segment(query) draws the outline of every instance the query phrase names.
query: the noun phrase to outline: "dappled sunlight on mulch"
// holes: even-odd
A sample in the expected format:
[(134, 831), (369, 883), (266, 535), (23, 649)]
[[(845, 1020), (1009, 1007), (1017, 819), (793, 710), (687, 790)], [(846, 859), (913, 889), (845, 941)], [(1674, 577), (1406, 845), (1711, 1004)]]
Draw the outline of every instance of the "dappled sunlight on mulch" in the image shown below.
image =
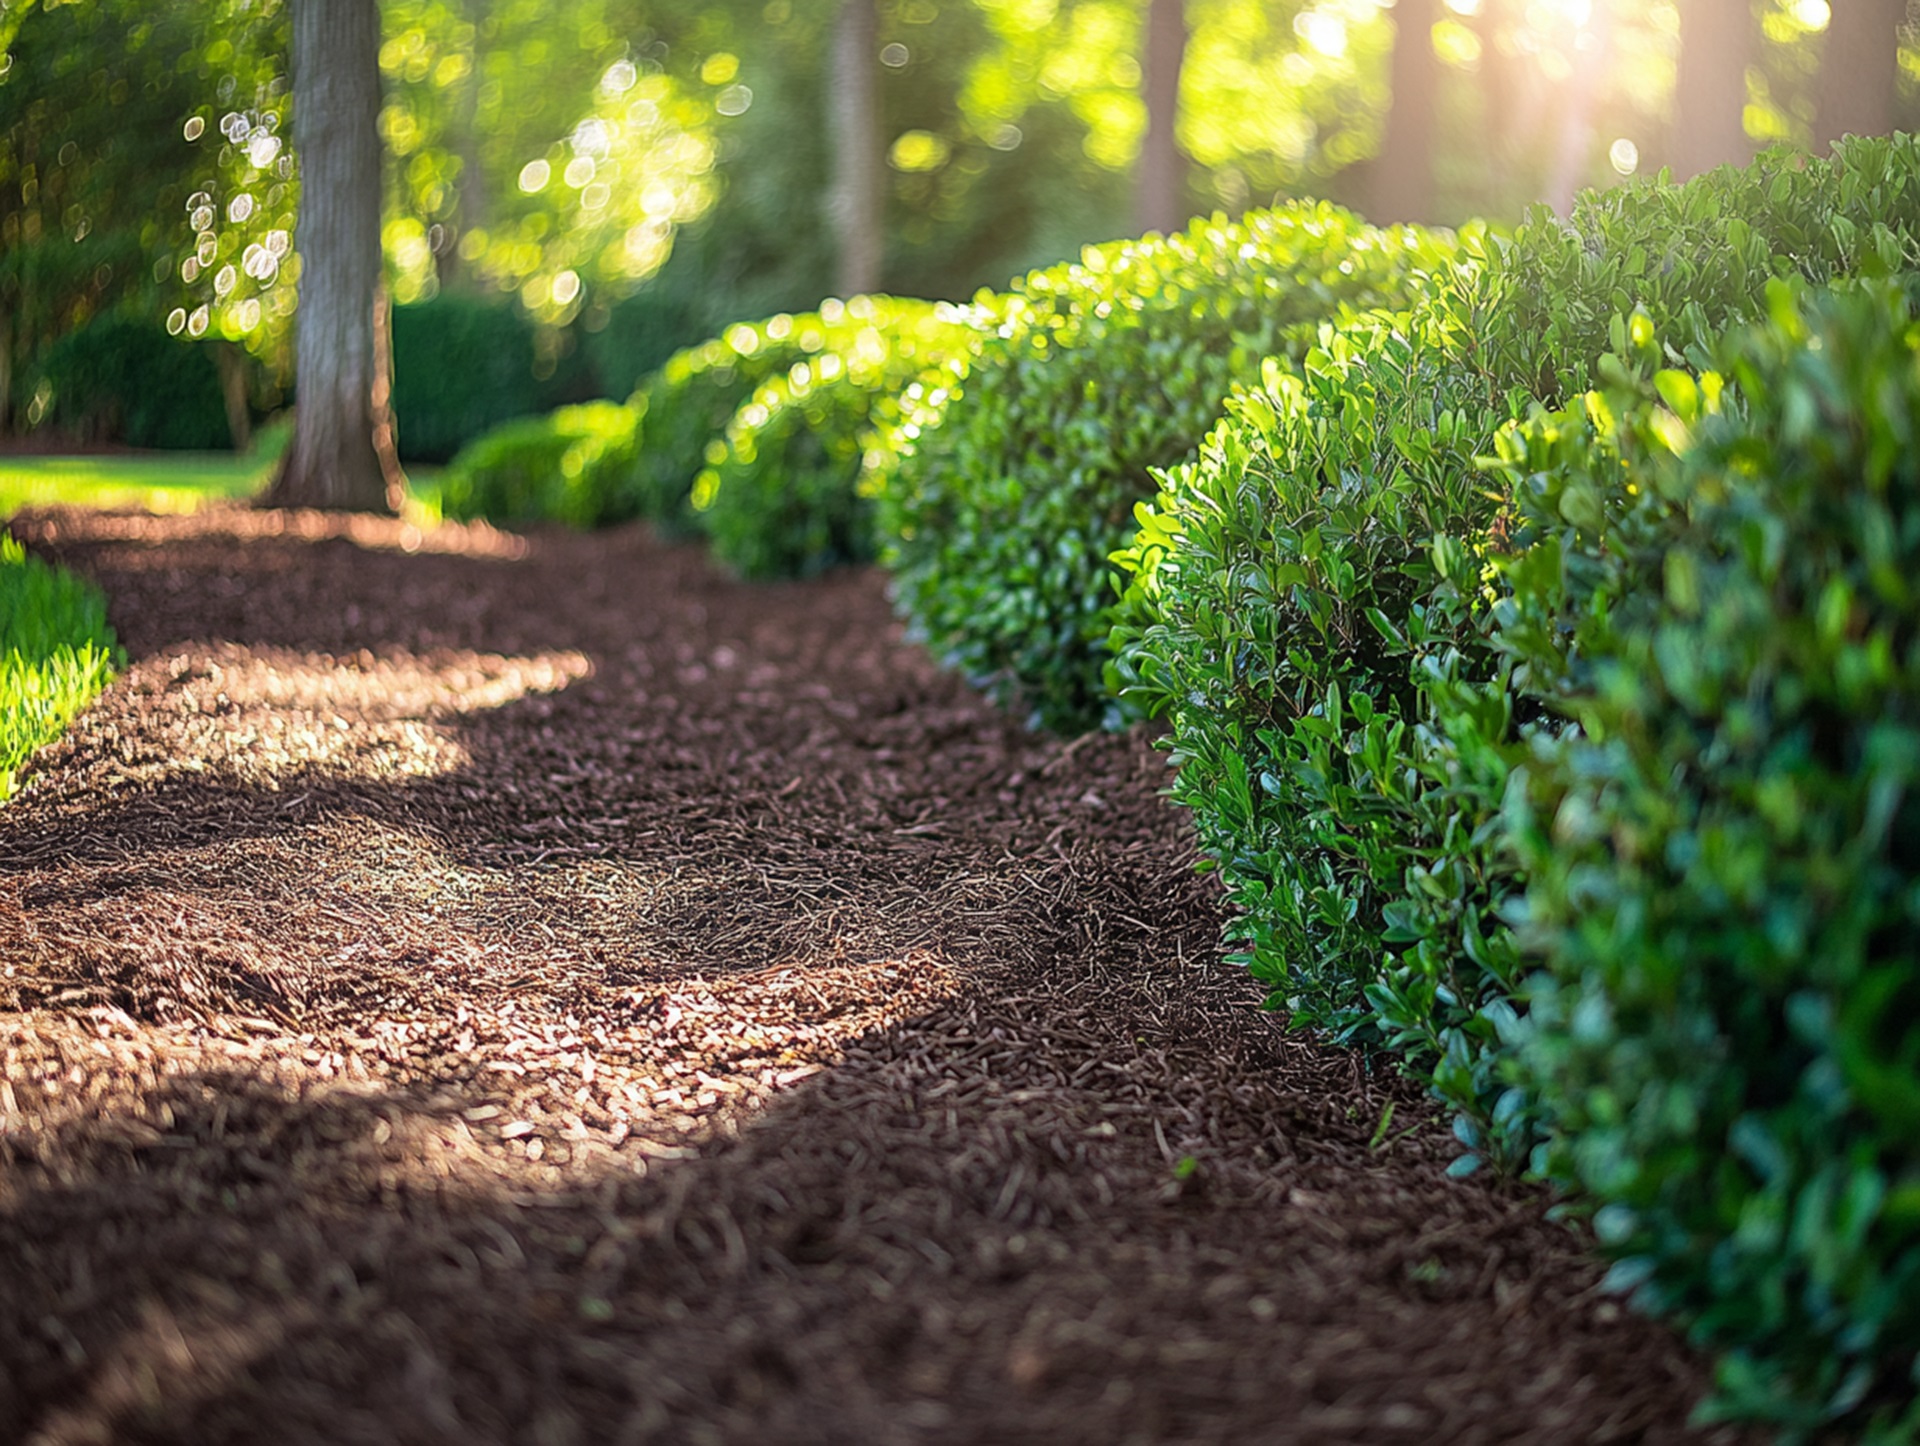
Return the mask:
[(135, 663), (0, 813), (0, 1418), (32, 1441), (702, 1442), (1681, 1441), (1704, 1374), (1676, 1340), (1597, 1292), (1598, 1270), (1535, 1196), (1441, 1175), (1454, 1149), (1429, 1105), (1349, 1055), (1284, 1036), (1238, 972), (1217, 962), (1218, 906), (1144, 739), (1036, 739), (994, 713), (900, 640), (875, 574), (749, 589), (641, 533), (534, 536), (230, 510), (165, 520), (44, 513), (13, 524), (28, 543), (98, 577)]

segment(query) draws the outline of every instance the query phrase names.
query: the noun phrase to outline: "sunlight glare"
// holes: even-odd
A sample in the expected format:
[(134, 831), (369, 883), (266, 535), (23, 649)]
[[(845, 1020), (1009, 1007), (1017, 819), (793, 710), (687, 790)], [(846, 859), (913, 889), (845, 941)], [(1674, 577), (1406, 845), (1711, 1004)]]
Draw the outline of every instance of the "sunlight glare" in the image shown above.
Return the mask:
[(1318, 10), (1306, 10), (1296, 15), (1292, 25), (1296, 35), (1315, 51), (1329, 58), (1341, 58), (1346, 54), (1348, 38), (1347, 22), (1341, 16)]

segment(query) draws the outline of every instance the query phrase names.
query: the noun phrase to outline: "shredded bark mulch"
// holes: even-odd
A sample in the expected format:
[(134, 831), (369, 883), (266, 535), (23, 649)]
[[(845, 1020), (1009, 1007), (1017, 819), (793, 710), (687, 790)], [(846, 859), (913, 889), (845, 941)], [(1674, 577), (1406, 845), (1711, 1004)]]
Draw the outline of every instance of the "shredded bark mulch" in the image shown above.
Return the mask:
[(1442, 1175), (1456, 1148), (1431, 1105), (1349, 1054), (1287, 1036), (1240, 972), (1218, 961), (1219, 905), (1145, 738), (1041, 739), (995, 713), (901, 638), (876, 574), (747, 587), (641, 532), (533, 535), (222, 509), (183, 519), (40, 512), (12, 524), (24, 541), (102, 582), (133, 664), (0, 813), (0, 1438), (30, 1442), (702, 1443), (1551, 1442), (1734, 1440), (1687, 1426), (1706, 1371), (1673, 1335), (1599, 1291), (1600, 1268), (1536, 1193)]

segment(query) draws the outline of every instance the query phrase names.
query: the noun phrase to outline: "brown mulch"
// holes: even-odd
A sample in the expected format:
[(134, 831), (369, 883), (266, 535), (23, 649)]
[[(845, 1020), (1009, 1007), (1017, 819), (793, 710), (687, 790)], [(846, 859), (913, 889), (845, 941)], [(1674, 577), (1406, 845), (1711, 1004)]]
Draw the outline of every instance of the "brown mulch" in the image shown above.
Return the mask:
[(30, 1442), (777, 1443), (1730, 1441), (1686, 1427), (1706, 1370), (1678, 1341), (1598, 1290), (1600, 1269), (1536, 1194), (1442, 1175), (1456, 1149), (1432, 1107), (1348, 1054), (1285, 1036), (1240, 972), (1217, 961), (1219, 906), (1143, 738), (1038, 739), (996, 714), (902, 639), (874, 573), (769, 588), (740, 585), (640, 532), (535, 536), (228, 510), (175, 519), (42, 512), (12, 524), (28, 544), (99, 579), (133, 664), (0, 815), (0, 1440)]

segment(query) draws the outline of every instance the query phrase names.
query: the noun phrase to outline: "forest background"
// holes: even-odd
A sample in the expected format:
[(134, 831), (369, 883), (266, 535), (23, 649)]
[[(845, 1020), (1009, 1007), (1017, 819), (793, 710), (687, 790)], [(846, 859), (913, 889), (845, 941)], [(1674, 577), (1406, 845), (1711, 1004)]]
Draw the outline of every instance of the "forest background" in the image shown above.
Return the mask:
[[(1910, 128), (1920, 113), (1920, 59), (1903, 0), (1128, 0), (571, 0), (392, 0), (381, 6), (386, 205), (382, 223), (403, 457), (440, 459), (468, 438), (460, 415), (489, 419), (595, 396), (621, 396), (676, 348), (748, 319), (863, 290), (956, 300), (1095, 242), (1308, 194), (1335, 198), (1378, 220), (1511, 219), (1535, 201), (1566, 211), (1575, 190), (1669, 167), (1679, 178), (1777, 143), (1815, 147), (1844, 132)], [(253, 425), (289, 400), (298, 172), (290, 136), (287, 0), (217, 0), (187, 7), (132, 0), (0, 0), (0, 440), (246, 447)]]

